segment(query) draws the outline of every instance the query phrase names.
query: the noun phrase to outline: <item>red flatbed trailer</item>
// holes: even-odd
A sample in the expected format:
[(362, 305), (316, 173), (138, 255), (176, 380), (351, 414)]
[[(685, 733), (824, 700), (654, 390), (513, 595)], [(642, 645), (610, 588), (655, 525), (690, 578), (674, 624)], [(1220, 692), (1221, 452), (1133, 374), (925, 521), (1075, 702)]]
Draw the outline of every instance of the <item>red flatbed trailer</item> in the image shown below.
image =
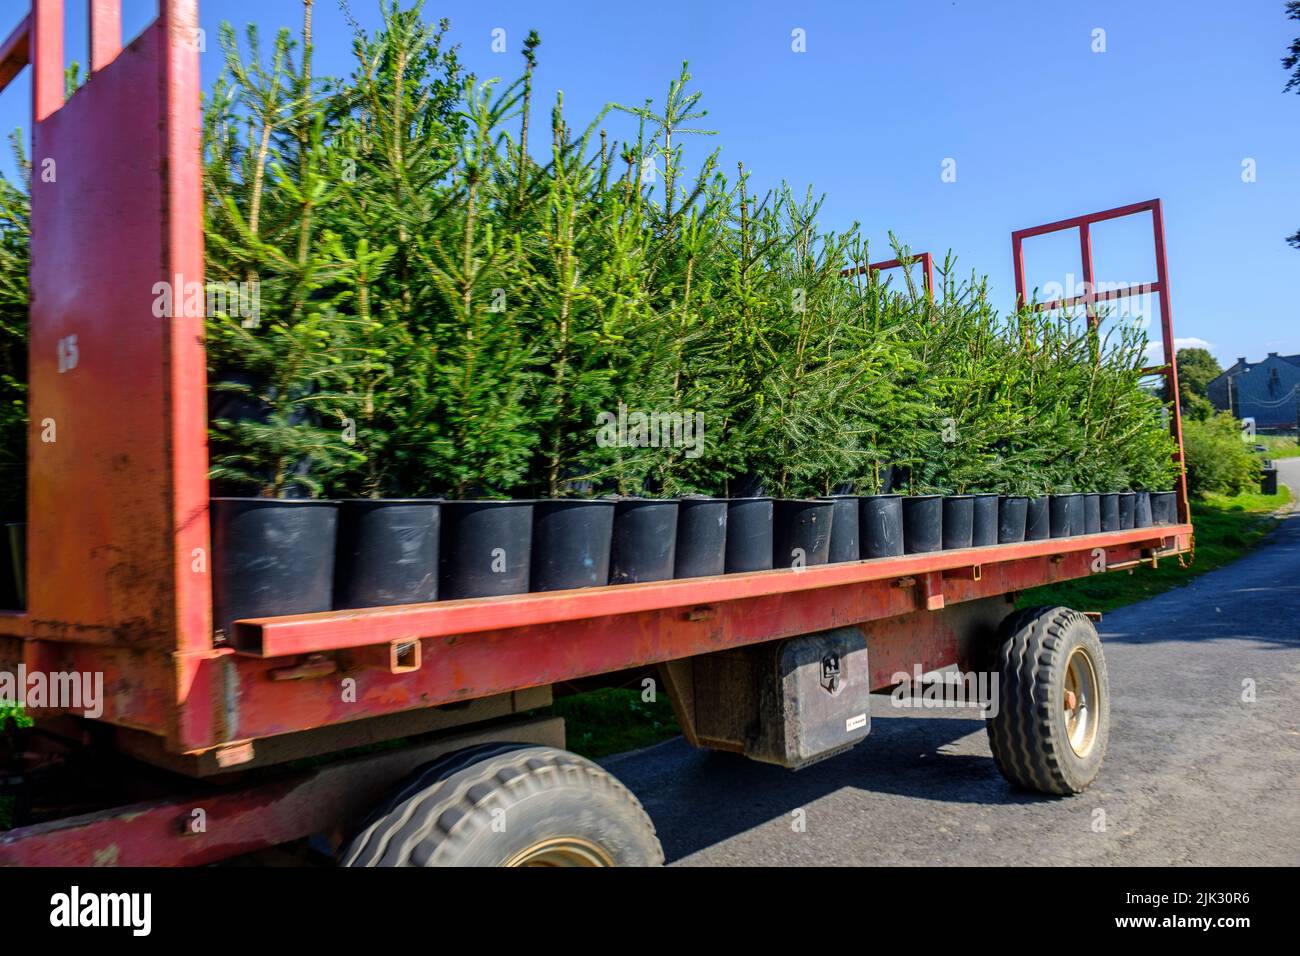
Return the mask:
[[(207, 417), (202, 314), (153, 317), (157, 283), (182, 290), (203, 279), (197, 0), (162, 0), (160, 18), (122, 48), (118, 0), (91, 0), (91, 76), (64, 102), (61, 0), (33, 0), (32, 10), (0, 49), (0, 89), (29, 64), (33, 70), (33, 149), (27, 610), (0, 613), (0, 669), (104, 675), (103, 711), (94, 718), (37, 710), (37, 742), (6, 778), (32, 787), (39, 822), (0, 832), (0, 865), (203, 864), (320, 833), (348, 834), (371, 811), (371, 821), (345, 855), (348, 864), (433, 862), (583, 863), (656, 862), (657, 839), (634, 798), (601, 803), (622, 786), (594, 765), (563, 751), (563, 721), (529, 714), (550, 704), (554, 684), (653, 667), (670, 695), (688, 742), (794, 766), (806, 761), (766, 735), (819, 720), (820, 697), (794, 718), (778, 686), (775, 718), (768, 679), (781, 647), (802, 653), (831, 633), (846, 651), (823, 652), (820, 679), (828, 699), (890, 688), (899, 672), (990, 668), (1010, 645), (1045, 653), (1073, 634), (1046, 703), (1010, 678), (1002, 709), (1051, 707), (1062, 733), (1088, 735), (1082, 777), (1045, 777), (1061, 738), (1019, 740), (1036, 764), (1010, 767), (1003, 723), (989, 726), (998, 765), (1018, 784), (1059, 793), (1083, 789), (1100, 764), (1107, 724), (1104, 665), (1087, 619), (1065, 609), (1011, 615), (1015, 592), (1106, 570), (1130, 569), (1188, 552), (1193, 544), (1184, 475), (1179, 477), (1175, 524), (789, 570), (242, 621), (226, 642), (213, 635), (209, 552)], [(1160, 206), (1157, 200), (1014, 233), (1017, 292), (1025, 302), (1023, 240), (1046, 232), (1079, 229), (1087, 293), (1058, 307), (1141, 294), (1159, 294), (1165, 364), (1153, 369), (1178, 394)], [(427, 836), (474, 784), (497, 781), (479, 808), (516, 807), (510, 787), (535, 786), (559, 806), (609, 807), (608, 833), (571, 833), (524, 825), (528, 846), (458, 845), (454, 834)], [(1102, 295), (1092, 293), (1090, 223), (1146, 211), (1152, 214), (1158, 276), (1154, 283)], [(85, 793), (63, 778), (88, 758), (118, 784), (111, 793)], [(427, 817), (418, 837), (403, 844), (390, 821), (414, 813)], [(84, 812), (49, 813), (50, 792)], [(359, 755), (346, 750), (399, 740), (403, 744)], [(1182, 448), (1176, 402), (1170, 425)], [(374, 810), (403, 778), (406, 788)], [(413, 783), (407, 776), (436, 758)]]

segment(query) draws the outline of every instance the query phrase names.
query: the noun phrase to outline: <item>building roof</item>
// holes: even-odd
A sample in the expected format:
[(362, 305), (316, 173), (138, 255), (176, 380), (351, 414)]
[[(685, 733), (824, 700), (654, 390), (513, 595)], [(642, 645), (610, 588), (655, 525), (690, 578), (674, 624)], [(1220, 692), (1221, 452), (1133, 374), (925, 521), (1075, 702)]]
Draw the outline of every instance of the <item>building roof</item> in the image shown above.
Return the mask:
[(1270, 352), (1263, 361), (1252, 363), (1241, 358), (1210, 383), (1208, 391), (1211, 402), (1218, 408), (1232, 411), (1238, 419), (1255, 418), (1257, 426), (1295, 426), (1300, 415), (1300, 355), (1284, 356)]

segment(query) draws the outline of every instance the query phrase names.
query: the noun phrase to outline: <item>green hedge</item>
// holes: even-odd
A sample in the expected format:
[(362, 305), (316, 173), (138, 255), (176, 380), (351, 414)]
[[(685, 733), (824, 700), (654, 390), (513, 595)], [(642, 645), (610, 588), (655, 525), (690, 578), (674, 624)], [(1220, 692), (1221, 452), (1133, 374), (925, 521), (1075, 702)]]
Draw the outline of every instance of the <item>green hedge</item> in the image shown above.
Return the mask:
[(1203, 420), (1185, 419), (1183, 423), (1183, 436), (1187, 467), (1189, 492), (1199, 496), (1211, 493), (1238, 495), (1246, 491), (1258, 491), (1260, 480), (1260, 463), (1253, 451), (1252, 444), (1243, 440), (1240, 423), (1229, 413), (1221, 412)]

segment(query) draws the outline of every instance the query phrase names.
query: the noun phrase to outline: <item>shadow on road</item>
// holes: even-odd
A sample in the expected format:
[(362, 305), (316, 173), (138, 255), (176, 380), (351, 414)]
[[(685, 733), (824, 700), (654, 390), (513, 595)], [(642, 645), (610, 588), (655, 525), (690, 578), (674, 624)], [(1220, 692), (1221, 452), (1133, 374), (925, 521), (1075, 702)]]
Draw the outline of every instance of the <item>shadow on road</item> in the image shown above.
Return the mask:
[(1300, 629), (1296, 625), (1296, 610), (1300, 605), (1300, 581), (1295, 570), (1300, 564), (1300, 512), (1292, 512), (1253, 550), (1233, 562), (1178, 587), (1131, 606), (1106, 614), (1099, 630), (1104, 642), (1131, 644), (1182, 643), (1201, 640), (1241, 641), (1265, 649), (1294, 649), (1300, 645)]
[[(751, 761), (741, 755), (694, 750), (680, 737), (651, 748), (613, 758), (603, 763), (642, 800), (658, 831), (669, 863), (779, 817), (794, 822), (793, 812), (845, 787), (892, 797), (960, 804), (1036, 804), (1056, 799), (1013, 789), (999, 774), (987, 749), (982, 719), (953, 714), (929, 717), (877, 716), (889, 705), (873, 699), (873, 721), (870, 736), (853, 750), (796, 772)], [(972, 734), (978, 735), (980, 755), (951, 752), (952, 745)]]

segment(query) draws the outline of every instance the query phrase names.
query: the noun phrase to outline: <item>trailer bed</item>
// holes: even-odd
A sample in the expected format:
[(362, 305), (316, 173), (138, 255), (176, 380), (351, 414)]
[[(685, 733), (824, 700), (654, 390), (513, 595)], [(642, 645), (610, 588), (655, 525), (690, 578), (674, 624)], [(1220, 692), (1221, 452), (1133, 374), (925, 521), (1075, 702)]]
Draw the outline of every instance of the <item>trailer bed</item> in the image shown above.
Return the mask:
[[(1174, 557), (1191, 549), (1192, 526), (1181, 524), (819, 566), (703, 578), (251, 620), (236, 624), (234, 643), (177, 661), (170, 655), (89, 644), (43, 642), (41, 623), (23, 615), (0, 615), (0, 634), (21, 645), (29, 669), (91, 671), (105, 673), (105, 721), (165, 738), (165, 750), (178, 755), (228, 749), (213, 766), (225, 769), (255, 761), (257, 740), (413, 710), (451, 704), (803, 634), (945, 607)], [(354, 680), (353, 694), (340, 694), (339, 681)], [(942, 666), (952, 661), (928, 660), (927, 665)]]

